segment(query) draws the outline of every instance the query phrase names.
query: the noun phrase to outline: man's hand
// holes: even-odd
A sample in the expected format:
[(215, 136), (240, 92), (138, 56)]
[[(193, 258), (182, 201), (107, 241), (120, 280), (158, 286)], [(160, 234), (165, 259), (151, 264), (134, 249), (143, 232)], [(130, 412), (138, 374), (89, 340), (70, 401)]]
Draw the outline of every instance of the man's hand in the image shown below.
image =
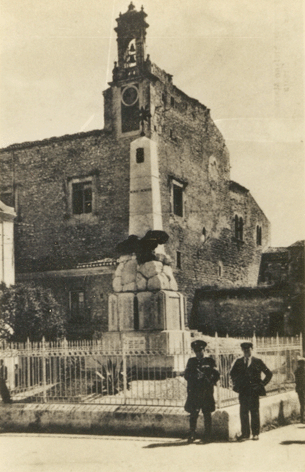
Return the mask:
[(204, 377), (204, 373), (198, 369), (197, 370), (197, 379), (202, 379)]

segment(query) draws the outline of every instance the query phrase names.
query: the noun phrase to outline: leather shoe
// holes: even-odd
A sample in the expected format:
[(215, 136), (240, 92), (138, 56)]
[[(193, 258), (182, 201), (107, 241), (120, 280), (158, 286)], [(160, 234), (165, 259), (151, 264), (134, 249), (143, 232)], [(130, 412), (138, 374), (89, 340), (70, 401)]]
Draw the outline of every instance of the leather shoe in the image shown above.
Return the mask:
[(237, 437), (236, 435), (236, 439), (238, 442), (242, 442), (249, 439), (250, 438), (243, 435), (238, 435)]
[(259, 440), (259, 436), (258, 435), (254, 435), (253, 438), (253, 440)]
[(187, 442), (189, 443), (189, 444), (194, 442), (196, 438), (196, 433), (194, 432), (190, 432), (188, 436)]

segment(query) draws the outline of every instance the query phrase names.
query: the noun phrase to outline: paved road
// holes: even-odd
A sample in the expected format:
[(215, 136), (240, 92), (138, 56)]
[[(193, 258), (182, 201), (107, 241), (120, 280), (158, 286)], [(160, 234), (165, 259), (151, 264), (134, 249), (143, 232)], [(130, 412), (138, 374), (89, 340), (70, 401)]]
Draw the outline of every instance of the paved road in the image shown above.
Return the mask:
[(128, 472), (259, 472), (300, 472), (305, 470), (305, 424), (294, 424), (261, 434), (259, 441), (248, 441), (241, 443), (214, 443), (206, 445), (198, 443), (187, 445), (185, 441), (174, 439), (91, 436), (37, 434), (2, 433), (0, 437), (0, 472)]

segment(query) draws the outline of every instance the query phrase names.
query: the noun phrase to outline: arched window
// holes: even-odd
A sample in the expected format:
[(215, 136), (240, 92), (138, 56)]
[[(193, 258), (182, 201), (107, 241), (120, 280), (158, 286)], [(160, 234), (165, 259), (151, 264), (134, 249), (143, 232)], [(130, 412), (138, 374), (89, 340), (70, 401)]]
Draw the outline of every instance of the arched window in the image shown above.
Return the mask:
[(243, 219), (242, 217), (238, 217), (238, 215), (235, 215), (235, 220), (234, 218), (235, 224), (235, 238), (241, 241), (243, 241)]
[(257, 246), (261, 246), (262, 244), (262, 227), (258, 225), (256, 227), (256, 244)]
[(242, 242), (243, 238), (243, 219), (241, 216), (239, 219), (239, 238)]
[(203, 244), (206, 240), (206, 230), (204, 226), (202, 232), (200, 239), (200, 240)]
[(238, 215), (235, 215), (234, 222), (235, 220), (235, 238), (237, 238), (238, 240), (239, 228), (239, 220)]
[(129, 43), (124, 55), (124, 60), (125, 66), (126, 68), (130, 68), (136, 66), (136, 40), (134, 39), (132, 39)]

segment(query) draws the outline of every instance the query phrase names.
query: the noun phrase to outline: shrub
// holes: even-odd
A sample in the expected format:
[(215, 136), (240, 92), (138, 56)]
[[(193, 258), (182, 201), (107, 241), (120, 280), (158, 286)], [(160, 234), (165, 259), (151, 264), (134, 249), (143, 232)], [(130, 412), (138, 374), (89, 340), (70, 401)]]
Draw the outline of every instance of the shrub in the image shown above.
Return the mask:
[(48, 340), (52, 340), (65, 335), (65, 322), (62, 308), (55, 299), (51, 291), (43, 287), (33, 284), (18, 284), (7, 288), (3, 283), (0, 287), (0, 317), (2, 330), (1, 337), (13, 341), (24, 342), (28, 338), (32, 341), (40, 341), (43, 336)]

